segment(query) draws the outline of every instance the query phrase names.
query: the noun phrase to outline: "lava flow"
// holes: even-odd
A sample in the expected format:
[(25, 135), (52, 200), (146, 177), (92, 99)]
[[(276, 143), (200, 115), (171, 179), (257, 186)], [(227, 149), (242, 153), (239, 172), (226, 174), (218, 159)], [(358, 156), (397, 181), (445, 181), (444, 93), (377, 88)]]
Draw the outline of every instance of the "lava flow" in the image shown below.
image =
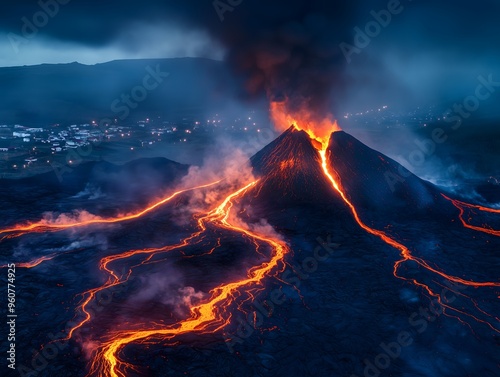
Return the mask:
[[(172, 343), (184, 334), (214, 334), (231, 323), (233, 309), (246, 297), (252, 299), (256, 291), (263, 288), (265, 279), (284, 269), (286, 256), (290, 251), (289, 247), (278, 235), (265, 233), (243, 223), (232, 211), (235, 205), (242, 200), (249, 191), (257, 187), (261, 181), (255, 180), (225, 196), (219, 196), (220, 202), (213, 210), (195, 214), (196, 229), (192, 234), (175, 244), (156, 248), (137, 249), (104, 257), (99, 261), (99, 270), (107, 275), (104, 285), (84, 291), (77, 310), (84, 314), (82, 319), (70, 329), (67, 339), (73, 338), (86, 325), (95, 319), (88, 308), (90, 303), (95, 300), (98, 292), (123, 284), (130, 279), (135, 267), (155, 262), (154, 256), (200, 243), (209, 228), (233, 232), (252, 242), (256, 252), (263, 256), (259, 250), (263, 244), (271, 252), (264, 262), (248, 269), (245, 275), (235, 280), (213, 285), (207, 298), (190, 308), (187, 317), (169, 325), (153, 322), (136, 323), (111, 330), (106, 335), (89, 341), (93, 347), (89, 375), (123, 377), (134, 367), (123, 359), (125, 348), (133, 343), (141, 345), (154, 341)], [(328, 183), (327, 190), (331, 187), (342, 200), (361, 229), (399, 251), (401, 258), (394, 263), (393, 276), (413, 284), (438, 301), (442, 307), (456, 316), (446, 313), (464, 323), (461, 317), (468, 317), (487, 326), (495, 332), (500, 332), (497, 327), (499, 319), (480, 308), (477, 302), (464, 295), (482, 315), (474, 315), (462, 307), (452, 305), (435, 292), (431, 286), (415, 279), (410, 279), (400, 275), (400, 267), (407, 262), (414, 262), (421, 268), (450, 282), (473, 288), (500, 287), (500, 282), (479, 282), (450, 275), (421, 258), (413, 255), (407, 247), (385, 232), (371, 227), (363, 221), (358, 210), (342, 185), (342, 178), (330, 163), (329, 146), (331, 132), (341, 131), (337, 124), (329, 119), (319, 122), (306, 112), (289, 115), (283, 103), (273, 103), (271, 110), (276, 125), (293, 125), (296, 129), (307, 133), (317, 153), (312, 152), (320, 170), (318, 175)], [(0, 233), (16, 233), (47, 232), (95, 224), (105, 224), (136, 219), (160, 207), (182, 193), (215, 185), (218, 181), (204, 185), (178, 191), (137, 213), (106, 219), (96, 219), (59, 223), (39, 222), (4, 230)], [(455, 201), (446, 197), (459, 209), (461, 222), (469, 228), (484, 231), (488, 230), (467, 224), (463, 218), (465, 207), (495, 213), (500, 211)], [(113, 267), (114, 263), (145, 255), (140, 261), (119, 273)], [(56, 255), (50, 255), (22, 265), (28, 268), (36, 266)], [(217, 245), (208, 252), (188, 256), (201, 257), (211, 254), (221, 243), (221, 238), (217, 238)], [(292, 160), (280, 168), (285, 171), (297, 168)]]
[(222, 181), (220, 180), (210, 183), (194, 187), (179, 190), (164, 198), (152, 204), (146, 208), (138, 212), (130, 214), (122, 215), (110, 218), (102, 218), (89, 215), (93, 218), (87, 219), (81, 219), (77, 220), (71, 219), (66, 219), (65, 215), (62, 219), (57, 219), (52, 222), (45, 220), (41, 220), (37, 222), (23, 225), (17, 225), (10, 228), (0, 229), (0, 234), (10, 233), (14, 233), (18, 236), (30, 233), (37, 233), (52, 232), (98, 224), (109, 224), (122, 222), (137, 219), (157, 209), (183, 193), (216, 185)]
[[(196, 239), (206, 230), (205, 221), (213, 216), (214, 213), (219, 211), (219, 207), (204, 216), (200, 216), (197, 222), (198, 226), (198, 230), (174, 245), (169, 245), (158, 248), (136, 249), (117, 254), (104, 257), (99, 261), (99, 269), (108, 275), (107, 281), (101, 286), (86, 291), (81, 294), (84, 298), (77, 308), (77, 311), (81, 311), (84, 315), (83, 319), (77, 323), (69, 330), (68, 335), (65, 340), (71, 339), (76, 331), (81, 328), (92, 319), (90, 312), (87, 309), (88, 305), (93, 301), (98, 293), (110, 288), (114, 287), (127, 282), (131, 275), (133, 268), (148, 263), (154, 255), (180, 249), (190, 244), (192, 240)], [(138, 255), (147, 255), (149, 256), (137, 265), (130, 268), (125, 276), (119, 276), (117, 272), (109, 265), (120, 260), (125, 260)], [(220, 206), (226, 206), (228, 198)]]
[[(123, 369), (130, 365), (119, 359), (118, 354), (123, 347), (133, 342), (141, 343), (145, 338), (156, 338), (168, 340), (176, 336), (190, 332), (201, 333), (216, 331), (228, 324), (232, 318), (228, 309), (233, 303), (239, 291), (246, 288), (246, 293), (251, 297), (252, 293), (273, 270), (277, 270), (280, 265), (284, 266), (283, 260), (289, 249), (285, 242), (275, 236), (271, 236), (250, 230), (238, 223), (234, 224), (230, 218), (230, 212), (235, 200), (240, 197), (259, 182), (253, 181), (225, 198), (216, 208), (206, 214), (197, 216), (198, 230), (177, 244), (158, 248), (133, 250), (105, 257), (100, 260), (99, 269), (109, 275), (107, 281), (101, 286), (82, 293), (83, 299), (76, 310), (84, 313), (84, 318), (71, 328), (65, 340), (71, 339), (78, 330), (93, 319), (91, 313), (86, 307), (96, 298), (97, 293), (124, 283), (129, 279), (135, 266), (130, 267), (127, 273), (121, 276), (109, 265), (115, 261), (127, 259), (140, 254), (150, 254), (140, 265), (147, 263), (153, 255), (181, 248), (188, 245), (205, 231), (209, 223), (213, 226), (235, 232), (253, 241), (258, 252), (260, 241), (272, 248), (272, 256), (268, 261), (249, 269), (246, 277), (236, 281), (220, 285), (210, 291), (210, 299), (190, 309), (190, 317), (173, 325), (163, 328), (148, 327), (143, 330), (127, 330), (115, 332), (105, 341), (101, 343), (91, 364), (91, 373), (96, 373), (101, 376), (125, 376)], [(123, 221), (142, 216), (184, 192), (198, 188), (204, 188), (220, 182), (220, 181), (177, 192), (147, 208), (139, 213), (125, 217), (103, 220), (98, 222), (110, 222)], [(21, 265), (28, 268), (34, 267), (45, 261), (51, 259), (57, 255), (49, 255)], [(48, 231), (46, 227), (33, 225), (25, 228), (27, 233)], [(84, 226), (81, 222), (76, 224), (64, 224), (65, 228)]]
[(142, 330), (128, 330), (112, 333), (106, 341), (98, 348), (92, 362), (91, 373), (96, 373), (101, 376), (124, 377), (126, 368), (131, 366), (120, 360), (118, 355), (123, 348), (129, 344), (135, 342), (141, 343), (150, 338), (166, 341), (183, 334), (190, 333), (214, 333), (230, 323), (231, 317), (230, 308), (240, 290), (245, 289), (249, 292), (257, 286), (283, 263), (283, 259), (289, 250), (288, 246), (279, 238), (262, 234), (232, 223), (230, 219), (230, 211), (234, 204), (234, 200), (246, 193), (249, 189), (255, 186), (258, 181), (254, 181), (228, 196), (221, 204), (207, 215), (199, 219), (200, 226), (205, 229), (205, 222), (209, 222), (214, 225), (243, 235), (250, 238), (255, 242), (260, 241), (270, 246), (273, 251), (271, 258), (265, 262), (248, 270), (247, 276), (239, 280), (222, 284), (210, 291), (211, 296), (208, 300), (190, 309), (190, 316), (186, 319), (167, 327), (146, 328)]
[[(431, 266), (424, 260), (418, 257), (413, 256), (410, 250), (404, 245), (394, 239), (384, 232), (370, 227), (366, 223), (362, 221), (356, 208), (347, 195), (341, 184), (340, 178), (336, 172), (330, 171), (328, 159), (328, 149), (330, 134), (341, 130), (335, 121), (329, 128), (324, 125), (331, 121), (327, 120), (320, 122), (317, 128), (312, 116), (306, 112), (299, 112), (293, 116), (288, 113), (284, 112), (285, 107), (285, 103), (273, 103), (271, 107), (271, 113), (276, 124), (286, 127), (293, 125), (297, 130), (306, 132), (309, 136), (320, 157), (319, 162), (326, 178), (348, 207), (357, 223), (364, 231), (377, 237), (390, 246), (400, 251), (401, 259), (395, 263), (393, 273), (395, 277), (411, 282), (417, 286), (424, 289), (429, 295), (437, 299), (443, 307), (472, 318), (477, 321), (486, 325), (494, 331), (500, 333), (500, 330), (490, 323), (483, 320), (458, 308), (454, 308), (443, 301), (438, 293), (435, 293), (429, 286), (414, 279), (408, 279), (403, 277), (398, 274), (399, 267), (405, 262), (412, 261), (429, 271), (438, 275), (450, 282), (456, 283), (476, 288), (481, 287), (500, 287), (500, 282), (478, 282), (464, 279), (450, 275)], [(474, 300), (469, 298), (475, 307), (482, 313), (489, 317), (494, 318), (495, 322), (499, 322), (500, 320), (494, 316), (483, 311)]]
[(495, 209), (482, 206), (476, 205), (471, 204), (452, 199), (447, 196), (443, 194), (442, 196), (453, 204), (459, 211), (459, 218), (464, 227), (477, 231), (489, 234), (495, 236), (500, 236), (500, 230), (496, 230), (486, 227), (482, 227), (469, 224), (464, 218), (465, 212), (465, 208), (478, 210), (483, 212), (492, 213), (500, 213), (500, 209)]
[[(96, 218), (89, 220), (77, 222), (53, 223), (52, 224), (42, 220), (36, 223), (25, 225), (18, 225), (12, 228), (4, 229), (0, 229), (0, 234), (5, 233), (12, 233), (0, 239), (1, 243), (5, 238), (18, 237), (26, 234), (35, 233), (53, 232), (97, 224), (105, 224), (116, 223), (133, 220), (141, 217), (159, 208), (169, 202), (176, 197), (184, 193), (199, 189), (207, 188), (215, 185), (221, 182), (221, 180), (210, 183), (177, 191), (170, 195), (154, 203), (148, 207), (136, 213), (106, 219)], [(19, 263), (16, 267), (30, 269), (38, 266), (42, 263), (53, 259), (62, 254), (53, 252), (52, 254), (40, 257), (28, 262)], [(116, 259), (122, 259), (136, 254), (145, 253), (152, 253), (164, 249), (152, 249), (143, 251), (135, 251), (131, 252), (127, 255), (120, 254)], [(101, 269), (105, 268), (106, 262), (103, 266), (101, 262)], [(114, 261), (111, 256), (108, 262)], [(5, 268), (6, 264), (0, 267)]]

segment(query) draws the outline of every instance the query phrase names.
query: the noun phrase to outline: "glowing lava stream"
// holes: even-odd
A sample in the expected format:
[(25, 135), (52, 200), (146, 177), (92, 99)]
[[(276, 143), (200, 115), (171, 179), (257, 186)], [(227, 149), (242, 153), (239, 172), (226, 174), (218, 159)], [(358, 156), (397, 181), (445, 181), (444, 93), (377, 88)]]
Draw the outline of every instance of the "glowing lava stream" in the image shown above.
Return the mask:
[(163, 328), (121, 331), (111, 334), (109, 340), (105, 341), (97, 350), (91, 366), (91, 373), (97, 372), (99, 376), (125, 377), (124, 367), (130, 367), (130, 365), (120, 360), (118, 354), (129, 344), (135, 342), (142, 342), (149, 338), (156, 338), (164, 340), (169, 340), (177, 336), (188, 333), (212, 333), (219, 330), (231, 322), (231, 314), (226, 311), (234, 301), (236, 293), (243, 288), (249, 289), (258, 285), (276, 268), (283, 262), (284, 257), (290, 249), (282, 240), (261, 234), (231, 223), (229, 219), (230, 211), (233, 205), (233, 200), (247, 192), (251, 188), (256, 185), (258, 181), (254, 181), (230, 195), (215, 209), (206, 216), (198, 220), (202, 230), (206, 229), (204, 222), (209, 221), (215, 225), (244, 235), (254, 240), (263, 242), (271, 246), (273, 253), (269, 261), (254, 267), (249, 270), (246, 277), (240, 280), (220, 285), (210, 291), (211, 296), (207, 301), (191, 308), (189, 318)]
[[(154, 255), (171, 251), (176, 250), (189, 245), (192, 240), (200, 236), (206, 229), (205, 221), (214, 220), (224, 214), (225, 207), (231, 208), (232, 204), (230, 201), (238, 192), (229, 196), (216, 208), (205, 215), (199, 217), (197, 222), (198, 230), (182, 240), (178, 244), (165, 246), (159, 248), (139, 249), (131, 250), (121, 253), (104, 257), (100, 260), (99, 267), (101, 271), (106, 272), (109, 276), (106, 282), (99, 287), (90, 289), (82, 293), (83, 299), (81, 303), (77, 306), (76, 311), (80, 310), (84, 315), (84, 318), (70, 329), (67, 337), (63, 340), (68, 340), (72, 338), (75, 332), (87, 323), (92, 319), (91, 315), (87, 309), (87, 307), (95, 298), (97, 294), (102, 291), (119, 285), (127, 282), (132, 273), (132, 268), (148, 263)], [(137, 265), (130, 267), (126, 277), (119, 277), (116, 272), (109, 266), (112, 262), (129, 258), (141, 254), (150, 254), (147, 258)], [(251, 185), (255, 184), (254, 181)]]
[[(64, 340), (68, 340), (72, 338), (75, 332), (87, 323), (92, 319), (90, 312), (87, 310), (87, 306), (93, 301), (98, 293), (105, 290), (122, 284), (127, 282), (132, 273), (133, 268), (147, 263), (153, 256), (159, 253), (163, 253), (182, 248), (183, 247), (189, 245), (191, 240), (197, 237), (203, 232), (204, 228), (200, 228), (200, 230), (194, 233), (177, 244), (156, 248), (130, 250), (123, 253), (107, 256), (101, 259), (99, 265), (99, 269), (109, 275), (108, 279), (104, 284), (99, 287), (90, 289), (81, 294), (84, 298), (79, 304), (75, 310), (80, 310), (84, 314), (84, 318), (70, 329), (67, 336)], [(142, 254), (149, 254), (149, 257), (137, 265), (130, 267), (125, 277), (119, 277), (116, 272), (109, 265), (109, 264), (118, 260), (128, 259), (128, 258)]]
[(473, 209), (477, 209), (484, 212), (496, 213), (500, 213), (500, 209), (498, 209), (471, 204), (467, 203), (457, 200), (452, 199), (443, 194), (441, 195), (446, 198), (446, 199), (455, 203), (455, 204)]
[[(281, 115), (281, 120), (285, 119), (288, 123), (293, 125), (297, 130), (306, 132), (309, 136), (313, 145), (319, 153), (321, 166), (325, 176), (332, 186), (349, 208), (355, 220), (361, 228), (370, 234), (376, 236), (390, 246), (400, 251), (402, 259), (395, 263), (393, 273), (395, 277), (405, 280), (410, 281), (417, 286), (422, 288), (430, 295), (436, 298), (443, 307), (469, 317), (479, 322), (484, 324), (494, 331), (500, 334), (500, 330), (496, 328), (488, 322), (480, 319), (471, 314), (457, 308), (452, 307), (441, 300), (440, 295), (432, 291), (430, 287), (413, 279), (409, 279), (398, 275), (398, 269), (404, 262), (411, 261), (451, 282), (473, 287), (500, 287), (500, 282), (476, 282), (449, 275), (429, 265), (426, 261), (412, 255), (410, 250), (405, 246), (392, 238), (384, 232), (370, 227), (362, 221), (355, 206), (349, 199), (343, 189), (340, 182), (334, 178), (334, 175), (330, 172), (328, 163), (327, 150), (329, 143), (329, 137), (326, 136), (324, 126), (320, 127), (321, 135), (316, 134), (310, 122), (306, 122), (306, 129), (300, 128), (296, 120), (291, 117)], [(475, 301), (471, 298), (469, 298), (475, 307), (482, 313), (498, 322), (498, 318), (480, 309)], [(333, 131), (338, 130), (338, 126), (333, 123)], [(464, 323), (459, 317), (453, 317)]]
[(461, 284), (475, 287), (488, 286), (493, 286), (500, 287), (500, 282), (478, 282), (466, 280), (446, 274), (430, 266), (428, 263), (421, 259), (413, 256), (408, 248), (390, 237), (382, 231), (371, 228), (361, 220), (355, 207), (342, 190), (340, 186), (328, 169), (328, 163), (326, 153), (326, 149), (318, 150), (320, 154), (322, 162), (322, 168), (326, 176), (333, 186), (350, 209), (356, 221), (361, 228), (369, 233), (378, 237), (391, 246), (399, 250), (404, 260), (396, 262), (394, 272), (396, 273), (399, 266), (402, 262), (410, 260), (415, 262), (427, 269), (441, 276), (450, 281)]
[(153, 204), (139, 212), (127, 215), (123, 215), (112, 218), (103, 219), (99, 218), (87, 220), (64, 223), (52, 223), (42, 220), (36, 223), (32, 223), (27, 225), (18, 225), (11, 228), (4, 229), (0, 229), (0, 234), (18, 232), (22, 235), (33, 232), (37, 232), (58, 231), (71, 228), (82, 227), (95, 224), (107, 224), (123, 222), (139, 218), (148, 213), (153, 211), (158, 208), (167, 203), (176, 197), (186, 192), (209, 187), (219, 183), (223, 180), (219, 180), (214, 182), (190, 188), (180, 190), (175, 192), (169, 196)]
[[(30, 233), (40, 233), (52, 231), (56, 231), (95, 224), (104, 223), (116, 223), (136, 219), (162, 206), (183, 193), (212, 186), (221, 182), (223, 180), (219, 180), (214, 182), (186, 189), (180, 190), (161, 200), (155, 203), (143, 210), (137, 213), (109, 219), (94, 219), (79, 223), (53, 224), (44, 223), (43, 221), (25, 226), (19, 226), (9, 229), (0, 230), (0, 234), (12, 232), (20, 232), (15, 236), (19, 236)], [(147, 249), (139, 251), (134, 251), (117, 255), (108, 257), (109, 260), (106, 262), (106, 257), (101, 263), (100, 269), (106, 269), (106, 264), (116, 259), (123, 259), (141, 253), (152, 253), (162, 251), (169, 251), (170, 247), (155, 249)], [(31, 269), (38, 266), (42, 263), (53, 259), (61, 255), (69, 252), (63, 253), (55, 253), (37, 258), (28, 262), (18, 263), (15, 267)], [(0, 243), (4, 239), (14, 236), (11, 234), (0, 239)], [(186, 246), (182, 242), (178, 247)], [(5, 268), (8, 266), (3, 264), (0, 268)], [(108, 270), (109, 274), (112, 272)], [(83, 294), (91, 292), (88, 291)], [(196, 234), (192, 236), (194, 238)]]
[(495, 236), (500, 236), (500, 231), (488, 228), (477, 226), (472, 225), (466, 222), (464, 218), (465, 210), (464, 208), (475, 209), (479, 210), (483, 212), (496, 213), (500, 213), (500, 209), (495, 209), (467, 203), (452, 199), (442, 193), (443, 197), (449, 201), (460, 211), (459, 218), (464, 227), (472, 230), (489, 234)]

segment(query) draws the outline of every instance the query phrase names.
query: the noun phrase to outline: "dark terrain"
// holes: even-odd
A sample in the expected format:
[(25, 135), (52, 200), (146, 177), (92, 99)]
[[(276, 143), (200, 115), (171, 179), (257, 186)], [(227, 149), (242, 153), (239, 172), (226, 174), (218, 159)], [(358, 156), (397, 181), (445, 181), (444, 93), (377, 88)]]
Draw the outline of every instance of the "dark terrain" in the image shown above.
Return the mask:
[[(289, 244), (294, 254), (287, 256), (285, 271), (267, 280), (265, 289), (257, 294), (254, 303), (247, 302), (234, 309), (232, 325), (215, 335), (183, 336), (175, 346), (165, 343), (127, 347), (123, 357), (139, 368), (138, 372), (130, 371), (129, 375), (162, 376), (363, 376), (366, 362), (373, 364), (386, 345), (396, 341), (402, 332), (410, 333), (412, 341), (376, 375), (400, 377), (458, 377), (475, 376), (494, 377), (500, 374), (498, 352), (500, 342), (498, 320), (492, 317), (499, 312), (498, 287), (473, 287), (452, 283), (409, 260), (400, 267), (398, 278), (393, 275), (394, 263), (400, 259), (399, 251), (359, 227), (348, 207), (325, 179), (315, 150), (306, 134), (290, 129), (250, 159), (255, 175), (260, 178), (259, 184), (244, 196), (245, 221), (257, 223), (264, 218)], [(33, 369), (40, 362), (33, 358), (33, 351), (50, 341), (51, 334), (64, 337), (67, 325), (75, 316), (74, 308), (81, 298), (78, 294), (103, 282), (96, 266), (101, 257), (136, 248), (145, 248), (174, 243), (191, 232), (192, 223), (179, 221), (191, 197), (187, 194), (138, 220), (115, 225), (95, 226), (56, 233), (36, 234), (4, 240), (0, 243), (2, 263), (27, 261), (39, 256), (56, 252), (62, 255), (33, 269), (18, 269), (18, 345), (18, 364)], [(396, 162), (364, 145), (344, 132), (337, 132), (331, 137), (329, 161), (341, 178), (346, 193), (367, 225), (385, 232), (411, 249), (413, 254), (451, 275), (475, 281), (498, 281), (499, 238), (463, 228), (458, 219), (458, 210), (442, 197), (439, 189), (411, 174), (391, 191), (383, 174), (400, 170)], [(40, 218), (44, 212), (67, 213), (79, 208), (104, 217), (144, 207), (149, 199), (171, 191), (187, 173), (188, 167), (163, 159), (139, 160), (120, 167), (104, 163), (83, 164), (61, 183), (51, 174), (15, 181), (0, 181), (2, 227)], [(178, 317), (175, 312), (158, 311), (158, 297), (131, 305), (130, 297), (153, 278), (165, 284), (161, 294), (167, 294), (179, 285), (206, 292), (213, 286), (239, 276), (264, 257), (255, 254), (250, 241), (229, 232), (211, 230), (203, 242), (161, 257), (161, 263), (139, 267), (135, 278), (92, 307), (99, 315), (92, 331), (102, 333), (131, 313), (145, 321)], [(34, 376), (84, 376), (88, 362), (80, 342), (72, 340)], [(432, 314), (436, 308), (428, 291), (414, 282), (426, 285), (439, 295), (447, 286), (458, 312), (447, 308), (444, 314)], [(271, 292), (278, 287), (284, 294), (283, 304), (269, 304)], [(334, 251), (326, 258), (318, 259), (314, 251), (324, 244)], [(219, 237), (223, 242), (212, 255), (202, 255), (215, 245)], [(261, 318), (257, 325), (248, 321), (254, 312)], [(76, 340), (87, 339), (88, 328)]]

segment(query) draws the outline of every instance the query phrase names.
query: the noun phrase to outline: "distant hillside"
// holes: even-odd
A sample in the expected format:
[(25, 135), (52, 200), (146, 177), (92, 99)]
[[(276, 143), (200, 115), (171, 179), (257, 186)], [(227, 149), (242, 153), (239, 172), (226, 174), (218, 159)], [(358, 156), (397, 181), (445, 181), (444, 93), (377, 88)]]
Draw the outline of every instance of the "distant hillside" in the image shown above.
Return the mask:
[[(234, 97), (234, 83), (224, 63), (207, 59), (195, 58), (176, 59), (125, 60), (93, 65), (85, 65), (77, 63), (63, 64), (46, 64), (35, 66), (12, 67), (0, 68), (0, 123), (26, 123), (37, 124), (88, 121), (90, 117), (99, 119), (110, 116), (116, 118), (124, 115), (125, 111), (116, 112), (111, 109), (113, 102), (120, 99), (122, 94), (131, 95), (132, 90), (138, 86), (143, 86), (143, 80), (148, 74), (148, 65), (154, 71), (167, 72), (171, 75), (154, 89), (149, 90), (146, 97), (131, 113), (132, 117), (164, 115), (213, 106), (222, 106), (229, 98)], [(154, 86), (155, 80), (150, 78), (146, 85)], [(115, 110), (121, 107), (125, 104), (115, 102)], [(144, 95), (143, 89), (137, 89), (136, 95)]]

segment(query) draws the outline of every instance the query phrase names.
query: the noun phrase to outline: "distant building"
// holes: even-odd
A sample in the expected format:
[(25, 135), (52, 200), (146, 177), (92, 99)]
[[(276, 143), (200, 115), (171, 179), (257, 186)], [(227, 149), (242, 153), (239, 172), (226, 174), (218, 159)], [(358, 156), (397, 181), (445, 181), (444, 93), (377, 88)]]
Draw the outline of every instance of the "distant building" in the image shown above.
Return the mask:
[(13, 132), (13, 137), (26, 138), (31, 136), (30, 134), (25, 132), (20, 131), (16, 132), (17, 131)]

